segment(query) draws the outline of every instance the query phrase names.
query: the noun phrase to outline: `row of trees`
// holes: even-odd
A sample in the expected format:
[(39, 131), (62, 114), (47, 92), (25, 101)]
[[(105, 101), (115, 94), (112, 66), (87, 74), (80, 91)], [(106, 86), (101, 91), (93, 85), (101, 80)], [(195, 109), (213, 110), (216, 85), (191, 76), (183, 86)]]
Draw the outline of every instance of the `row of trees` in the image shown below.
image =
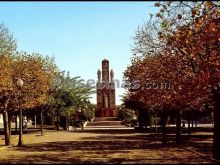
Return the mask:
[[(129, 91), (125, 97), (125, 102), (132, 106), (136, 105), (141, 106), (136, 108), (143, 108), (160, 115), (161, 117), (163, 129), (163, 143), (166, 143), (166, 121), (168, 113), (176, 114), (176, 142), (181, 143), (181, 117), (183, 113), (191, 117), (192, 112), (198, 112), (210, 110), (214, 112), (213, 158), (220, 159), (220, 71), (220, 19), (220, 3), (203, 1), (197, 2), (187, 2), (183, 1), (177, 2), (168, 1), (155, 3), (155, 6), (159, 8), (159, 12), (155, 15), (150, 15), (151, 18), (143, 27), (138, 29), (134, 38), (135, 42), (131, 64), (124, 73), (125, 78), (130, 82)], [(159, 85), (165, 82), (169, 82), (171, 86), (168, 88)], [(157, 88), (149, 87), (149, 82), (158, 84)], [(140, 88), (133, 88), (136, 86), (132, 82), (138, 82)]]
[[(73, 113), (80, 107), (89, 112), (91, 116), (93, 106), (89, 100), (90, 95), (93, 91), (93, 88), (88, 85), (83, 87), (79, 76), (71, 78), (68, 72), (65, 76), (65, 72), (61, 72), (56, 65), (53, 58), (43, 56), (35, 53), (31, 54), (24, 52), (17, 52), (16, 41), (5, 26), (1, 23), (0, 28), (0, 103), (0, 113), (3, 114), (5, 138), (5, 145), (10, 145), (11, 125), (12, 117), (15, 116), (20, 115), (20, 123), (23, 123), (22, 118), (22, 112), (30, 116), (40, 114), (41, 118), (41, 131), (43, 135), (43, 113), (50, 113), (57, 116), (57, 121), (59, 121), (59, 117), (61, 113), (67, 114), (69, 115)], [(22, 126), (20, 126), (19, 145), (23, 145), (22, 138)], [(57, 129), (59, 129), (59, 122), (57, 122)]]

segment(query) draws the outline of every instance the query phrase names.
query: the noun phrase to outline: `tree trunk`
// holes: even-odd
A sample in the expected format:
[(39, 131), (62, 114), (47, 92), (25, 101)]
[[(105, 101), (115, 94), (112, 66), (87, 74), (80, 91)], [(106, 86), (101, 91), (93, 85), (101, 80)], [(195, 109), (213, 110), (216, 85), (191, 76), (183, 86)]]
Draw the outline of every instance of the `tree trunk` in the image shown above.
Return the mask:
[(213, 89), (213, 93), (214, 107), (214, 126), (213, 143), (213, 158), (220, 160), (220, 119), (219, 121), (220, 117), (220, 88), (218, 85), (217, 89)]
[(57, 131), (59, 131), (59, 109), (57, 109), (57, 124), (56, 122)]
[(143, 129), (143, 118), (144, 118), (143, 114), (142, 110), (143, 111), (141, 108), (138, 112), (139, 113), (138, 116), (139, 128), (142, 129)]
[(69, 129), (69, 125), (68, 122), (69, 124), (68, 116), (66, 116), (66, 128), (67, 132)]
[(5, 145), (10, 145), (10, 135), (9, 130), (8, 117), (8, 113), (6, 109), (3, 113), (4, 128), (5, 140)]
[(11, 134), (12, 130), (11, 128), (12, 116), (10, 116), (9, 115), (8, 120), (9, 134), (9, 140), (11, 138)]
[(36, 123), (36, 114), (34, 117), (34, 125), (35, 129), (37, 124)]
[(179, 144), (181, 143), (181, 112), (182, 111), (178, 110), (176, 116), (176, 143)]
[(18, 124), (17, 115), (15, 115), (15, 132), (17, 133)]
[(190, 136), (191, 135), (191, 131), (190, 122), (191, 121), (190, 117), (190, 113), (188, 113), (188, 135)]
[(19, 137), (18, 146), (22, 146), (23, 144), (23, 121), (22, 110), (20, 107), (19, 113), (20, 111), (19, 120)]
[(43, 111), (42, 109), (40, 114), (41, 118), (41, 136), (43, 136)]
[(155, 114), (155, 131), (156, 135), (158, 131), (157, 128), (157, 114)]
[(167, 144), (167, 136), (166, 123), (167, 117), (164, 113), (161, 118), (162, 122), (162, 132), (163, 136), (162, 140), (162, 144)]

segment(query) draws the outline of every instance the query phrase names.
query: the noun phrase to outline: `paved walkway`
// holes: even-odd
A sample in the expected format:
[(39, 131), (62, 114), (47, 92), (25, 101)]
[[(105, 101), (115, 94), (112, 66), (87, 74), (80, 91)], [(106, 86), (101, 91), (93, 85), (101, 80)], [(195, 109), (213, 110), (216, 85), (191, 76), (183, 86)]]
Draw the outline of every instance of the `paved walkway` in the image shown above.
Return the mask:
[[(39, 133), (25, 134), (24, 139), (25, 146), (20, 148), (13, 146), (1, 149), (3, 146), (3, 140), (0, 138), (0, 151), (1, 155), (0, 159), (0, 163), (75, 163), (79, 164), (84, 163), (156, 163), (212, 163), (208, 156), (201, 155), (193, 151), (193, 148), (185, 148), (176, 146), (173, 144), (169, 144), (166, 146), (161, 145), (160, 140), (154, 134), (138, 133), (123, 133), (119, 130), (114, 132), (105, 132), (105, 133), (96, 131), (92, 132), (85, 132), (78, 130), (77, 132), (73, 131), (69, 132), (65, 131), (47, 131), (44, 136), (39, 136)], [(12, 136), (12, 144), (17, 145), (18, 136)]]

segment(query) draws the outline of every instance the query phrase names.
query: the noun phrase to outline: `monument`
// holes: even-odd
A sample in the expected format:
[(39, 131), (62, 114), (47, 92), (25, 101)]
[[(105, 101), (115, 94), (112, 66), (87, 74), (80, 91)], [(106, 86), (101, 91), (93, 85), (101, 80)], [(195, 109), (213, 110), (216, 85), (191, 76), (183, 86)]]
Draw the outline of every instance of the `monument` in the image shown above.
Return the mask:
[[(99, 68), (97, 72), (98, 80), (98, 81), (96, 85), (97, 93), (97, 105), (95, 115), (97, 117), (116, 117), (117, 113), (116, 115), (115, 96), (115, 88), (114, 77), (114, 73), (112, 69), (111, 70), (109, 74), (109, 61), (106, 59), (105, 58), (102, 62), (102, 70), (101, 72)], [(109, 78), (110, 75), (110, 80)]]

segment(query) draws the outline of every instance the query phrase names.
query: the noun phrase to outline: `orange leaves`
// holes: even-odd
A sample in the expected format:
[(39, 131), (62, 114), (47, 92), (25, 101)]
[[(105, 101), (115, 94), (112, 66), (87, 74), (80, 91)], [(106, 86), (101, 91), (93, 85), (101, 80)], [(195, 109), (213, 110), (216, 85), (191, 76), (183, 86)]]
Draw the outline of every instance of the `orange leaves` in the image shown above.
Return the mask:
[(199, 30), (201, 26), (201, 23), (197, 22), (196, 21), (194, 25), (195, 29), (195, 30)]
[(216, 74), (216, 75), (218, 79), (219, 82), (220, 80), (220, 72), (219, 72), (217, 73)]
[(189, 30), (188, 33), (189, 37), (190, 36), (193, 34), (192, 30)]
[(212, 22), (213, 23), (210, 23), (209, 27), (210, 31), (214, 32), (218, 31), (217, 30), (216, 24)]
[[(20, 100), (21, 105), (24, 109), (29, 108), (43, 104), (46, 100), (45, 100), (47, 92), (49, 89), (51, 83), (50, 82), (49, 76), (49, 72), (44, 70), (46, 64), (44, 61), (43, 57), (42, 57), (38, 55), (29, 55), (25, 53), (21, 54), (17, 54), (14, 58), (10, 57), (4, 58), (2, 57), (0, 61), (0, 66), (1, 70), (0, 75), (0, 91), (2, 90), (3, 85), (4, 85), (5, 90), (11, 90), (9, 91), (11, 92), (7, 93), (7, 97), (12, 98), (14, 98), (9, 100), (9, 105), (12, 110), (16, 110), (18, 108), (19, 94), (22, 96), (22, 101)], [(16, 82), (18, 78), (20, 78), (24, 81), (24, 85), (20, 89), (16, 84)], [(2, 67), (4, 67), (4, 70), (1, 68)]]
[(0, 76), (0, 94), (3, 90), (7, 90), (11, 89), (12, 85), (12, 60), (10, 56), (8, 56), (0, 55), (0, 71), (1, 69)]
[(156, 17), (158, 17), (162, 19), (164, 17), (160, 14), (162, 13), (158, 13), (157, 12)]
[(195, 28), (199, 29), (202, 25), (204, 23), (205, 17), (206, 16), (199, 16), (201, 17), (197, 17), (195, 20)]
[[(136, 79), (140, 80), (142, 86), (146, 81), (160, 81), (165, 79), (170, 81), (172, 85), (172, 89), (163, 91), (161, 90), (152, 90), (132, 91), (137, 96), (136, 99), (142, 99), (142, 102), (149, 106), (161, 105), (161, 104), (169, 102), (168, 105), (174, 105), (178, 103), (187, 106), (195, 106), (200, 109), (210, 98), (210, 89), (212, 85), (216, 83), (216, 81), (220, 82), (220, 60), (218, 59), (219, 55), (220, 29), (220, 24), (219, 11), (215, 8), (213, 8), (213, 2), (202, 2), (182, 3), (178, 2), (173, 5), (170, 4), (161, 2), (156, 4), (157, 7), (161, 7), (161, 12), (157, 14), (155, 23), (156, 27), (160, 31), (153, 31), (157, 34), (155, 38), (157, 42), (155, 45), (159, 47), (156, 51), (147, 56), (140, 57), (141, 60), (136, 63), (132, 63), (132, 67), (128, 68), (129, 72), (127, 72), (126, 76), (129, 80)], [(171, 23), (174, 25), (171, 27)]]
[(160, 39), (163, 39), (164, 38), (164, 34), (162, 32), (158, 32), (158, 35)]
[(202, 24), (202, 23), (205, 19), (205, 15), (204, 17), (203, 15), (199, 17), (198, 23)]
[(180, 33), (178, 31), (175, 35), (176, 38), (178, 39), (180, 37)]
[(209, 1), (206, 1), (205, 4), (206, 8), (211, 9), (213, 6), (213, 2)]
[(197, 8), (200, 9), (202, 8), (202, 4), (198, 4)]
[(193, 8), (192, 11), (191, 16), (194, 18), (198, 13), (199, 15), (199, 10), (197, 8)]

